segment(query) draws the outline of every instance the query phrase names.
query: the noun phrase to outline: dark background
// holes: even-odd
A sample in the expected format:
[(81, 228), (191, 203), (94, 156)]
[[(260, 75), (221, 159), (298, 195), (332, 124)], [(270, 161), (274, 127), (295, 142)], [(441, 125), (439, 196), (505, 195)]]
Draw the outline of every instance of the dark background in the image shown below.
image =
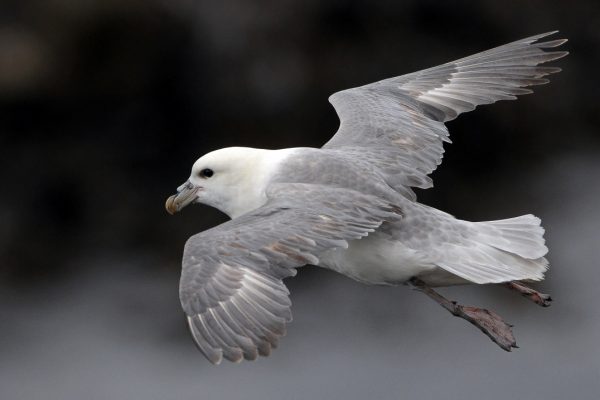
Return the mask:
[[(4, 399), (155, 399), (378, 398), (595, 399), (600, 391), (600, 314), (596, 301), (600, 278), (598, 259), (600, 215), (600, 137), (597, 126), (599, 112), (600, 5), (599, 1), (360, 1), (4, 0), (0, 8), (0, 255), (0, 396)], [(366, 287), (328, 271), (307, 267), (289, 281), (295, 319), (272, 357), (240, 365), (210, 366), (192, 345), (177, 298), (181, 251), (188, 236), (226, 220), (219, 212), (200, 205), (170, 218), (164, 210), (164, 200), (187, 178), (192, 162), (208, 151), (234, 145), (271, 148), (322, 145), (336, 131), (338, 120), (326, 97), (342, 89), (436, 65), (524, 37), (557, 29), (571, 54), (556, 63), (564, 69), (549, 84), (518, 100), (481, 108), (448, 124), (453, 137), (441, 168), (434, 173), (435, 189), (418, 192), (420, 200), (467, 220), (487, 220), (534, 213), (544, 221), (551, 265), (546, 282), (536, 285), (556, 298), (551, 309), (540, 309), (509, 292), (497, 287), (456, 287), (443, 292), (463, 302), (493, 308), (513, 324), (520, 348), (508, 355), (465, 322), (454, 319), (424, 297), (403, 288)]]

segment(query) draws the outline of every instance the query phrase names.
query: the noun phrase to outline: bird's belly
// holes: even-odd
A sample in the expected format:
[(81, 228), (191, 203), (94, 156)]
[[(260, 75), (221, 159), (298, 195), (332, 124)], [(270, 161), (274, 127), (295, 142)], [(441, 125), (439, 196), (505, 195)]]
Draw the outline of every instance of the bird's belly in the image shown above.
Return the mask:
[(338, 272), (359, 281), (372, 284), (400, 284), (415, 276), (432, 272), (437, 269), (436, 265), (421, 251), (414, 250), (397, 241), (390, 240), (388, 236), (375, 233), (362, 239), (350, 242), (348, 249), (334, 249), (321, 254), (319, 266)]

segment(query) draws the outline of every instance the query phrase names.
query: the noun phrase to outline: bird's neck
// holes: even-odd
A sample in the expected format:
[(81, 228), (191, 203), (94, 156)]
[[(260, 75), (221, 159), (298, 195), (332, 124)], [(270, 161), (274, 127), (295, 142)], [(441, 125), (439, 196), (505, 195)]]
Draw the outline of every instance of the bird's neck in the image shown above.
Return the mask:
[(256, 209), (267, 203), (266, 190), (274, 173), (277, 169), (280, 163), (284, 161), (294, 149), (267, 150), (265, 149), (248, 149), (249, 153), (244, 159), (244, 173), (235, 184), (231, 186), (231, 192), (226, 203), (222, 205), (222, 210), (233, 219)]

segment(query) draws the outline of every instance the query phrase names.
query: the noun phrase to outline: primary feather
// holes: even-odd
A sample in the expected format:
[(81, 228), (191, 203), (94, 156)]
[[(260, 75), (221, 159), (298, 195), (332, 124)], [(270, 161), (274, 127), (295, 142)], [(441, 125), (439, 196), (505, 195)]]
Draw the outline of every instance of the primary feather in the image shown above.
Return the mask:
[(444, 150), (442, 142), (449, 142), (449, 133), (444, 123), (455, 118), (461, 113), (474, 110), (476, 106), (493, 103), (499, 100), (514, 100), (517, 96), (532, 92), (525, 87), (547, 83), (546, 75), (559, 72), (561, 68), (538, 65), (566, 56), (567, 51), (545, 51), (565, 43), (564, 39), (541, 42), (537, 41), (556, 32), (550, 32), (521, 40), (435, 67), (335, 93), (329, 99), (338, 113), (340, 124), (338, 131), (323, 147), (327, 149), (340, 149), (367, 160), (382, 170), (389, 184), (414, 201), (415, 197), (410, 187), (428, 188), (432, 186), (429, 176), (441, 162)]

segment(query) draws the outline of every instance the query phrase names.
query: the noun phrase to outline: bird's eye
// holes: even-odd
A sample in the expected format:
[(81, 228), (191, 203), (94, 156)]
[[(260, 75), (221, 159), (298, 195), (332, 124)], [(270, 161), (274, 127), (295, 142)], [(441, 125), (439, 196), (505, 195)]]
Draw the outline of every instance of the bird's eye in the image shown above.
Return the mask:
[(206, 169), (201, 170), (199, 174), (201, 178), (202, 177), (205, 178), (209, 178), (213, 176), (214, 172), (212, 169), (210, 169), (206, 168)]

